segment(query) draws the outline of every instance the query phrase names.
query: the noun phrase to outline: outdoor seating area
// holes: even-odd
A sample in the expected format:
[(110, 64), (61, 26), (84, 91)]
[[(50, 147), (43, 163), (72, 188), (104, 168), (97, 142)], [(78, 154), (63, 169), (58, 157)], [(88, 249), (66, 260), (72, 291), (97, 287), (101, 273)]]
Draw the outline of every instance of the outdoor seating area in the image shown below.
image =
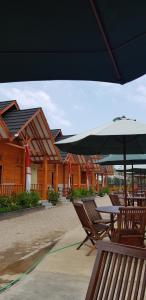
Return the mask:
[[(133, 206), (122, 206), (119, 200), (120, 195), (116, 194), (110, 194), (109, 197), (112, 205), (108, 206), (103, 205), (101, 206), (98, 205), (98, 199), (90, 198), (89, 199), (85, 198), (80, 201), (75, 201), (73, 204), (83, 228), (87, 235), (83, 242), (79, 245), (78, 249), (90, 239), (91, 245), (91, 250), (85, 255), (89, 255), (93, 250), (97, 249), (97, 254), (86, 297), (86, 300), (101, 299), (145, 299), (146, 293), (146, 251), (145, 249), (146, 245), (145, 241), (146, 223), (146, 206), (138, 206), (133, 200)], [(107, 219), (102, 216), (103, 213), (107, 215)], [(137, 195), (137, 199), (142, 196)], [(138, 202), (138, 204), (143, 204), (143, 202)], [(104, 228), (106, 224), (107, 229)]]
[(28, 6), (27, 2), (3, 2), (1, 9), (1, 33), (0, 60), (1, 64), (0, 113), (0, 216), (1, 226), (0, 245), (0, 292), (2, 300), (120, 300), (146, 300), (146, 115), (146, 1), (85, 0), (65, 1), (44, 1), (43, 6), (40, 2)]
[[(111, 241), (122, 244), (131, 245), (139, 247), (145, 247), (144, 243), (146, 227), (146, 206), (123, 206), (117, 202), (112, 202), (112, 196), (115, 196), (117, 200), (119, 195), (113, 195), (109, 194), (112, 205), (110, 206), (97, 206), (94, 198), (85, 199), (83, 198), (81, 202), (74, 202), (73, 205), (75, 209), (81, 223), (87, 235), (85, 239), (80, 245), (78, 249), (89, 239), (93, 245), (95, 245), (95, 241), (100, 240), (108, 236)], [(102, 217), (101, 213), (104, 213), (108, 215), (106, 219)]]
[[(27, 216), (25, 218), (25, 227), (31, 234), (31, 227), (42, 235), (42, 230), (47, 232), (49, 230), (58, 232), (66, 227), (66, 233), (61, 236), (53, 249), (48, 253), (34, 270), (1, 296), (3, 300), (17, 299), (17, 293), (21, 299), (25, 298), (32, 299), (31, 295), (35, 294), (35, 300), (46, 299), (55, 299), (59, 300), (64, 298), (68, 299), (85, 300), (86, 298), (91, 300), (96, 299), (113, 299), (113, 294), (116, 300), (116, 295), (123, 295), (121, 299), (126, 299), (127, 295), (132, 295), (131, 300), (138, 292), (138, 296), (144, 295), (144, 297), (139, 299), (145, 299), (145, 275), (144, 276), (146, 259), (144, 247), (138, 247), (120, 244), (119, 242), (112, 242), (111, 232), (117, 228), (119, 209), (123, 207), (116, 206), (112, 205), (109, 196), (105, 195), (104, 197), (86, 198), (81, 201), (75, 200), (73, 204), (71, 203), (58, 206), (55, 208), (42, 211), (32, 218)], [(126, 268), (125, 281), (128, 275), (131, 276), (128, 286), (121, 280), (124, 268)], [(14, 227), (15, 220), (11, 219), (7, 224), (10, 228), (8, 232)], [(138, 220), (137, 216), (132, 226), (137, 229)], [(17, 225), (24, 220), (24, 216), (21, 220), (17, 217)], [(96, 264), (100, 257), (102, 264), (102, 269), (100, 269), (101, 264)], [(94, 275), (91, 276), (94, 263)], [(92, 214), (93, 202), (94, 204), (93, 216)], [(22, 235), (15, 235), (20, 239)], [(138, 250), (141, 256), (139, 257), (138, 258)], [(110, 295), (107, 297), (108, 289)], [(4, 224), (1, 224), (2, 231)], [(138, 281), (134, 280), (135, 275)], [(92, 215), (93, 222), (90, 221)], [(89, 208), (91, 202), (92, 208)], [(105, 256), (102, 256), (104, 250)], [(93, 289), (96, 285), (96, 291)], [(93, 297), (94, 293), (98, 295)], [(102, 291), (98, 290), (99, 286)], [(96, 255), (98, 257), (95, 262)], [(95, 271), (97, 275), (95, 279)], [(47, 289), (44, 288), (47, 284)], [(91, 216), (89, 217), (90, 212), (91, 211)], [(40, 219), (39, 223), (36, 221)], [(124, 287), (125, 291), (122, 293)], [(94, 280), (94, 286), (92, 285)]]

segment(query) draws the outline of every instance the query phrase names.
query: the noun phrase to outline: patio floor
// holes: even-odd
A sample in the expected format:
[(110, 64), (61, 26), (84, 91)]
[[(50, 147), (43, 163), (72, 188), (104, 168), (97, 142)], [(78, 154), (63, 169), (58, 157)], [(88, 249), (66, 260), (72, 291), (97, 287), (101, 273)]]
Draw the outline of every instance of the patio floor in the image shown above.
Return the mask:
[[(38, 213), (33, 216), (30, 221), (33, 235), (35, 235), (33, 224), (35, 217), (42, 216), (41, 225), (40, 234), (43, 233), (46, 239), (46, 230), (42, 231), (42, 229), (46, 229), (46, 224), (49, 229), (50, 233), (54, 230), (62, 230), (62, 236), (53, 249), (53, 254), (48, 253), (32, 272), (22, 278), (23, 279), (6, 291), (0, 295), (0, 300), (18, 300), (22, 299), (29, 300), (42, 300), (46, 299), (55, 300), (84, 300), (90, 278), (95, 258), (96, 250), (90, 256), (86, 256), (89, 250), (88, 246), (83, 246), (78, 252), (76, 249), (77, 245), (65, 248), (63, 248), (83, 240), (85, 234), (81, 227), (81, 226), (71, 204), (69, 204), (65, 207), (60, 207), (43, 212)], [(21, 226), (25, 219), (29, 227), (28, 216), (23, 218), (17, 218), (17, 220), (8, 220), (0, 223), (4, 225), (16, 222)], [(104, 198), (97, 197), (97, 201), (98, 205), (106, 205), (110, 204), (109, 197), (102, 197)], [(24, 234), (21, 227), (22, 235), (24, 239)], [(46, 219), (42, 218), (46, 215)], [(27, 229), (28, 236), (30, 234)], [(50, 221), (48, 218), (50, 215)], [(54, 222), (54, 229), (53, 226), (53, 221)], [(49, 228), (49, 222), (51, 227)], [(56, 219), (56, 226), (55, 224)]]
[(0, 295), (0, 299), (4, 300), (18, 300), (22, 299), (29, 300), (47, 300), (45, 299), (58, 300), (64, 299), (73, 300), (80, 300), (84, 299), (87, 289), (89, 281), (95, 258), (95, 251), (89, 256), (85, 256), (89, 250), (87, 246), (83, 246), (79, 251), (76, 250), (76, 246), (69, 247), (64, 249), (62, 249), (65, 245), (69, 245), (77, 242), (82, 240), (85, 235), (80, 226), (64, 234), (62, 238), (56, 245), (53, 250), (61, 249), (61, 250), (46, 256), (33, 272), (26, 276), (19, 282), (14, 286)]

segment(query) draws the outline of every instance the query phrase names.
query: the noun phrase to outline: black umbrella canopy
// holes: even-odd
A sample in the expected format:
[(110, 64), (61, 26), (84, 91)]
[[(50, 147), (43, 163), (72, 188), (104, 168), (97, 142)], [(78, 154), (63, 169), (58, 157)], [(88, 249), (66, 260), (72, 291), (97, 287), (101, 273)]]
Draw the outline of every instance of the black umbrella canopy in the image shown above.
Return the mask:
[(86, 132), (61, 141), (56, 143), (61, 150), (77, 154), (84, 154), (88, 155), (99, 154), (123, 154), (124, 152), (127, 154), (142, 154), (146, 153), (146, 124), (140, 123), (135, 120), (129, 119), (125, 117), (116, 118), (110, 123), (102, 127), (99, 127)]
[[(123, 155), (112, 155), (112, 154), (107, 156), (102, 159), (96, 161), (97, 164), (104, 165), (122, 165), (124, 161), (123, 159)], [(130, 154), (126, 156), (126, 163), (129, 164), (138, 164), (145, 163), (146, 165), (146, 154), (142, 154), (130, 155)]]
[(146, 0), (139, 1), (134, 0), (120, 1), (113, 0), (109, 1), (105, 0), (54, 0), (50, 1), (1, 1), (0, 18), (1, 37), (0, 50), (0, 64), (1, 68), (0, 77), (0, 82), (24, 81), (35, 80), (92, 80), (109, 82), (124, 83), (137, 78), (146, 73), (146, 61), (145, 57), (146, 49)]

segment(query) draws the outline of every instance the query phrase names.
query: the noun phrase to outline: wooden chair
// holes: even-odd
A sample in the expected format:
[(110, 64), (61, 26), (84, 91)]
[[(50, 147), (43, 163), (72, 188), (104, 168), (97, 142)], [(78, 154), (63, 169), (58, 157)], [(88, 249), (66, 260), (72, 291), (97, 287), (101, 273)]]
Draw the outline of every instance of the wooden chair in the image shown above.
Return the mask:
[(121, 206), (121, 204), (118, 194), (109, 194), (110, 199), (112, 203), (112, 205), (117, 206)]
[(117, 228), (112, 231), (112, 233), (111, 240), (118, 243), (143, 247), (144, 247), (144, 241), (146, 222), (146, 206), (145, 208), (141, 207), (121, 207), (119, 208), (120, 212), (121, 213), (117, 215)]
[(109, 234), (110, 228), (111, 227), (106, 224), (99, 223), (97, 224), (93, 224), (90, 220), (82, 203), (76, 202), (74, 202), (73, 205), (75, 209), (84, 230), (85, 230), (86, 236), (85, 238), (77, 248), (77, 250), (81, 248), (81, 247), (86, 241), (90, 240), (93, 246), (91, 251), (88, 254), (95, 248), (95, 244), (97, 240), (102, 239)]
[(116, 244), (109, 242), (98, 241), (96, 246), (98, 250), (90, 281), (85, 300), (126, 300), (142, 300), (146, 299), (146, 251), (142, 248), (133, 247), (122, 245)]
[(96, 212), (96, 208), (97, 206), (95, 201), (94, 198), (82, 198), (82, 201), (85, 209), (89, 217), (93, 224), (100, 223), (110, 224), (111, 222), (111, 220), (109, 219), (103, 219), (101, 215), (97, 210)]

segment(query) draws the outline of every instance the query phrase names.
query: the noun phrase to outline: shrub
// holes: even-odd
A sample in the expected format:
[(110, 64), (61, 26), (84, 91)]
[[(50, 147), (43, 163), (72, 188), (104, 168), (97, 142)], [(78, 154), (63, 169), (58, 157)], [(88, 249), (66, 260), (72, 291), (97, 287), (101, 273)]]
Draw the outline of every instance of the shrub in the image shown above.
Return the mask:
[(0, 211), (9, 211), (16, 210), (17, 208), (16, 197), (14, 196), (0, 196)]
[(102, 197), (106, 194), (104, 193), (102, 188), (100, 188), (98, 194), (98, 196)]
[(30, 194), (29, 192), (23, 192), (16, 195), (16, 197), (17, 201), (16, 199), (18, 206), (19, 206), (23, 208), (27, 208), (31, 207), (31, 203)]
[(107, 186), (108, 187), (100, 188), (100, 189), (98, 193), (98, 196), (102, 197), (106, 194), (109, 194), (109, 187)]
[(38, 193), (33, 191), (31, 193), (30, 191), (30, 196), (31, 206), (33, 207), (34, 206), (38, 206), (39, 205), (40, 197)]
[(70, 200), (71, 201), (75, 200), (73, 199), (88, 197), (92, 196), (94, 193), (92, 189), (93, 188), (89, 188), (89, 190), (81, 188), (77, 188), (79, 189), (74, 189), (70, 190), (68, 197)]
[(8, 207), (10, 204), (11, 206), (12, 198), (11, 196), (0, 196), (0, 207)]
[(25, 208), (34, 207), (39, 205), (39, 201), (40, 199), (38, 193), (34, 192), (29, 192), (31, 193), (25, 192), (21, 192), (23, 193), (15, 194), (14, 194), (10, 196), (0, 196), (0, 212), (4, 212), (13, 211), (23, 208)]
[(54, 205), (56, 205), (59, 201), (59, 193), (54, 191), (55, 190), (49, 189), (48, 192), (48, 200)]
[(110, 190), (109, 192), (109, 187), (107, 186), (103, 188), (104, 195), (105, 194), (109, 194)]
[(37, 192), (22, 192), (16, 195), (16, 199), (17, 205), (23, 208), (35, 207), (36, 206), (39, 204), (39, 200), (40, 200), (39, 196)]

